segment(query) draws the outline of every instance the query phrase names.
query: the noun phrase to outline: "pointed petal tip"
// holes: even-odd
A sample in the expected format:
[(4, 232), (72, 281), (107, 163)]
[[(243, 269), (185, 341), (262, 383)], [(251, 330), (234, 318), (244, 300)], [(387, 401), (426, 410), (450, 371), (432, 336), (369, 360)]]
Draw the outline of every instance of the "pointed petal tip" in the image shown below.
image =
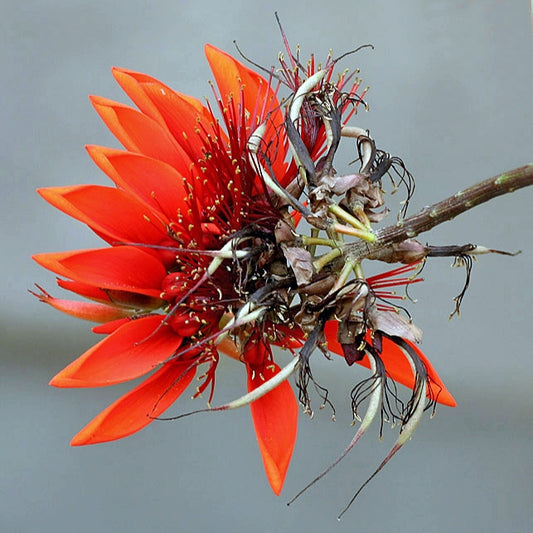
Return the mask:
[(118, 383), (115, 381), (107, 383), (97, 383), (74, 378), (68, 377), (64, 371), (69, 367), (65, 367), (67, 368), (60, 372), (50, 380), (49, 385), (58, 388), (91, 388), (108, 385), (112, 385)]
[(90, 436), (85, 435), (83, 430), (74, 436), (70, 442), (70, 446), (75, 447), (83, 446), (92, 444), (96, 444), (96, 442), (92, 442)]
[[(284, 463), (278, 464), (279, 458), (277, 462), (268, 451), (268, 446), (263, 443), (259, 443), (259, 446), (262, 457), (265, 473), (270, 486), (273, 492), (276, 496), (280, 496), (283, 488), (290, 460), (290, 454)], [(292, 449), (291, 454), (292, 456)]]
[(105, 158), (111, 155), (122, 154), (127, 154), (128, 152), (122, 149), (106, 147), (104, 146), (92, 144), (86, 144), (85, 148), (91, 158)]
[[(277, 496), (281, 493), (290, 462), (297, 436), (298, 405), (291, 386), (287, 381), (283, 381), (280, 385), (264, 396), (253, 402), (250, 406), (254, 427), (267, 479), (273, 491)], [(263, 378), (257, 377), (247, 364), (248, 380), (248, 390), (253, 390), (262, 384), (264, 379), (269, 379), (281, 371), (277, 365), (273, 364), (264, 368), (263, 373)]]
[(88, 97), (91, 103), (95, 109), (104, 108), (108, 108), (119, 107), (123, 108), (127, 107), (126, 105), (111, 99), (104, 97), (96, 95), (89, 95)]
[(52, 386), (58, 388), (71, 388), (76, 386), (68, 383), (74, 381), (67, 378), (63, 378), (61, 375), (62, 372), (60, 372), (49, 381), (49, 386)]
[[(131, 435), (140, 429), (136, 429), (126, 433), (120, 434), (111, 434), (99, 433), (97, 428), (94, 428), (94, 423), (91, 422), (76, 434), (70, 441), (70, 446), (76, 447), (100, 444), (122, 439)], [(102, 415), (98, 415), (95, 420), (99, 418)]]
[(36, 191), (41, 197), (45, 198), (45, 196), (47, 193), (46, 191), (50, 188), (48, 187), (38, 187), (36, 190)]
[(219, 49), (209, 43), (205, 43), (204, 46), (204, 52), (206, 55), (211, 52)]
[(457, 403), (456, 401), (449, 391), (447, 389), (443, 391), (443, 393), (438, 395), (437, 400), (438, 403), (445, 405), (449, 407), (457, 407)]
[(55, 207), (60, 208), (54, 204), (54, 200), (58, 202), (65, 193), (75, 189), (82, 186), (71, 185), (69, 186), (62, 186), (40, 187), (35, 190), (45, 201), (49, 203)]
[(123, 436), (117, 436), (111, 437), (99, 436), (89, 428), (86, 426), (75, 435), (70, 442), (70, 446), (75, 447), (94, 445), (109, 442), (123, 438)]
[(275, 461), (269, 462), (263, 454), (263, 463), (265, 470), (266, 476), (272, 491), (276, 496), (280, 496), (283, 488), (288, 468), (288, 464), (281, 469), (273, 462)]
[(137, 72), (132, 70), (120, 67), (114, 66), (111, 68), (111, 72), (115, 80), (119, 81), (120, 79), (125, 77), (131, 74), (135, 74)]
[(191, 366), (189, 361), (167, 363), (136, 387), (115, 401), (100, 413), (73, 437), (71, 446), (79, 446), (113, 441), (127, 437), (141, 430), (158, 417), (188, 388), (196, 373), (196, 368)]
[(284, 482), (284, 478), (281, 478), (279, 472), (275, 472), (275, 473), (272, 477), (267, 471), (267, 477), (269, 481), (272, 490), (276, 496), (280, 496), (283, 486)]
[(232, 55), (221, 49), (209, 43), (204, 43), (204, 53), (209, 61), (210, 58), (214, 58), (216, 56), (223, 56), (228, 58), (233, 61), (238, 63)]

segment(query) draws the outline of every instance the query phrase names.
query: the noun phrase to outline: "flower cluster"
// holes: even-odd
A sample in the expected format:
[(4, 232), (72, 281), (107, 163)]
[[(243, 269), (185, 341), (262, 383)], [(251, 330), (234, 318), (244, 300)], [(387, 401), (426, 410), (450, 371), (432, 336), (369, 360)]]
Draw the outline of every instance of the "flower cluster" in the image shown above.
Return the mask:
[[(58, 286), (85, 299), (67, 300), (55, 298), (39, 287), (36, 297), (64, 313), (100, 323), (92, 329), (105, 337), (51, 379), (55, 387), (94, 387), (112, 385), (147, 375), (146, 379), (98, 415), (72, 439), (73, 446), (97, 443), (130, 436), (161, 416), (197, 377), (200, 381), (194, 395), (207, 394), (209, 410), (225, 410), (249, 404), (266, 475), (274, 493), (280, 494), (296, 439), (299, 402), (305, 412), (311, 413), (310, 382), (327, 404), (327, 392), (313, 377), (309, 359), (314, 350), (337, 353), (350, 365), (357, 363), (371, 369), (370, 376), (352, 389), (353, 418), (366, 399), (368, 407), (354, 440), (354, 444), (377, 415), (401, 425), (395, 452), (413, 432), (424, 410), (436, 402), (453, 406), (455, 402), (418, 346), (422, 333), (392, 303), (397, 296), (392, 287), (414, 284), (424, 249), (415, 241), (405, 240), (388, 255), (372, 258), (405, 264), (380, 275), (366, 277), (360, 261), (346, 246), (346, 239), (374, 243), (373, 225), (385, 216), (381, 179), (393, 169), (409, 189), (410, 177), (400, 160), (377, 148), (368, 131), (346, 123), (364, 102), (357, 78), (347, 73), (335, 74), (338, 61), (329, 57), (321, 67), (312, 58), (305, 66), (289, 51), (287, 60), (280, 58), (280, 67), (260, 75), (227, 54), (207, 44), (205, 52), (216, 82), (212, 104), (176, 92), (148, 75), (115, 67), (113, 75), (137, 108), (99, 97), (90, 97), (94, 108), (125, 149), (88, 146), (89, 155), (112, 182), (113, 186), (83, 185), (39, 189), (40, 195), (53, 206), (90, 227), (105, 242), (103, 248), (34, 255), (38, 264), (58, 275)], [(216, 371), (222, 353), (241, 362), (246, 370), (248, 393), (231, 403), (212, 408)], [(357, 173), (338, 176), (332, 162), (342, 137), (354, 139), (361, 165)], [(412, 392), (408, 401), (402, 402), (393, 382), (407, 386)], [(295, 373), (297, 396), (287, 378)], [(274, 357), (273, 347), (286, 351)], [(289, 95), (281, 99), (281, 89), (288, 89)], [(284, 366), (274, 359), (286, 357)]]

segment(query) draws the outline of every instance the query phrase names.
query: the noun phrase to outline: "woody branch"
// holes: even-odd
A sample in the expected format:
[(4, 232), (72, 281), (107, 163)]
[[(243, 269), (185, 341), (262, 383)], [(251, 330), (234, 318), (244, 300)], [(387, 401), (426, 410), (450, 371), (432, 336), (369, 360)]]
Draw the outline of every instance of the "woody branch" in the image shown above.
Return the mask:
[(344, 252), (356, 261), (360, 261), (365, 258), (374, 259), (381, 258), (386, 250), (396, 244), (412, 238), (458, 216), (458, 215), (492, 199), (528, 186), (533, 185), (533, 162), (526, 165), (503, 173), (478, 183), (428, 207), (415, 214), (396, 223), (376, 231), (376, 238), (374, 242), (359, 241), (345, 245)]

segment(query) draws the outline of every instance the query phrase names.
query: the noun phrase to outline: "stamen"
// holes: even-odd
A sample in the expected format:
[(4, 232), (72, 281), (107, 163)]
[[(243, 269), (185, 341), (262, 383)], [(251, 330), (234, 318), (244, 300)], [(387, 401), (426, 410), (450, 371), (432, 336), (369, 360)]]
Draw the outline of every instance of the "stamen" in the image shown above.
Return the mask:
[[(383, 364), (379, 358), (374, 356), (371, 352), (366, 352), (369, 358), (371, 370), (373, 374), (371, 388), (369, 405), (360, 426), (352, 440), (347, 447), (336, 460), (295, 495), (286, 505), (290, 505), (312, 486), (326, 475), (338, 464), (342, 461), (364, 434), (373, 421), (382, 404), (383, 394), (383, 382), (385, 378), (385, 370)], [(376, 367), (379, 360), (379, 367), (376, 372)], [(354, 411), (354, 416), (358, 416)]]
[(263, 123), (253, 132), (248, 141), (247, 146), (249, 153), (248, 155), (250, 163), (256, 172), (260, 175), (267, 186), (279, 197), (290, 205), (295, 209), (306, 217), (311, 215), (311, 211), (302, 204), (280, 185), (275, 178), (268, 173), (262, 166), (259, 161), (257, 153), (264, 134), (266, 130), (266, 123)]
[[(305, 82), (301, 84), (293, 98), (289, 111), (289, 118), (292, 125), (296, 123), (303, 103), (308, 94), (319, 84), (320, 84), (326, 73), (326, 70), (320, 70), (306, 80)], [(299, 169), (301, 175), (304, 167), (301, 158), (292, 141), (289, 138), (289, 145), (294, 159)], [(305, 180), (305, 175), (301, 177)]]
[(320, 84), (326, 73), (326, 70), (319, 70), (305, 81), (298, 89), (293, 98), (289, 114), (291, 121), (294, 123), (297, 119), (304, 101), (308, 94), (319, 84)]
[(415, 385), (413, 389), (413, 394), (404, 411), (399, 435), (397, 440), (387, 456), (373, 473), (359, 488), (346, 506), (338, 516), (338, 521), (342, 517), (362, 491), (411, 437), (421, 419), (425, 409), (425, 399), (427, 391), (428, 376), (423, 362), (404, 340), (399, 337), (388, 337), (403, 349), (405, 355), (409, 362), (415, 378)]

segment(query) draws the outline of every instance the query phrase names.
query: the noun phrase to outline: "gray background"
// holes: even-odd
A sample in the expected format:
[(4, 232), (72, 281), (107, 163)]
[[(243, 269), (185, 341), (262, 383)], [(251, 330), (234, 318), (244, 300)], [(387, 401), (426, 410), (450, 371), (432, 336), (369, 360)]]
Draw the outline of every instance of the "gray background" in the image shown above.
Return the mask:
[[(211, 93), (206, 81), (212, 78), (201, 48), (206, 41), (232, 52), (234, 38), (257, 63), (271, 65), (282, 45), (272, 12), (278, 9), (291, 42), (322, 59), (331, 47), (338, 54), (370, 41), (377, 48), (346, 59), (345, 66), (360, 67), (364, 83), (370, 84), (370, 113), (359, 113), (356, 124), (370, 128), (381, 146), (402, 157), (418, 181), (412, 212), (472, 183), (532, 160), (533, 82), (530, 6), (526, 0), (428, 2), (423, 0), (365, 2), (361, 0), (328, 2), (182, 1), (3, 1), (0, 20), (1, 106), (2, 259), (1, 334), (0, 530), (9, 532), (58, 531), (367, 531), (533, 531), (532, 508), (533, 366), (531, 348), (532, 189), (501, 198), (437, 229), (429, 239), (434, 244), (475, 242), (522, 253), (514, 258), (491, 256), (478, 261), (460, 319), (447, 320), (465, 273), (450, 267), (450, 260), (434, 260), (425, 270), (426, 281), (412, 291), (420, 302), (411, 309), (425, 336), (423, 347), (459, 403), (458, 409), (440, 408), (434, 420), (425, 419), (414, 438), (368, 488), (339, 524), (334, 517), (386, 453), (397, 432), (386, 429), (382, 444), (373, 429), (340, 467), (289, 509), (284, 502), (339, 453), (352, 436), (347, 395), (362, 371), (315, 357), (315, 375), (330, 389), (337, 406), (337, 423), (322, 411), (312, 420), (302, 417), (295, 454), (281, 499), (272, 495), (265, 480), (248, 411), (199, 416), (172, 423), (156, 423), (128, 440), (75, 450), (67, 445), (73, 434), (130, 386), (91, 390), (58, 390), (46, 386), (50, 377), (95, 341), (88, 324), (59, 315), (25, 293), (35, 281), (52, 289), (54, 277), (29, 261), (30, 253), (90, 247), (99, 243), (89, 230), (46, 205), (33, 191), (38, 186), (107, 182), (82, 150), (85, 143), (116, 145), (85, 97), (89, 92), (125, 101), (108, 70), (112, 64), (147, 72), (180, 91), (200, 97)], [(216, 383), (219, 402), (237, 396), (246, 387), (242, 367), (225, 361)], [(173, 411), (186, 409), (182, 402)]]

